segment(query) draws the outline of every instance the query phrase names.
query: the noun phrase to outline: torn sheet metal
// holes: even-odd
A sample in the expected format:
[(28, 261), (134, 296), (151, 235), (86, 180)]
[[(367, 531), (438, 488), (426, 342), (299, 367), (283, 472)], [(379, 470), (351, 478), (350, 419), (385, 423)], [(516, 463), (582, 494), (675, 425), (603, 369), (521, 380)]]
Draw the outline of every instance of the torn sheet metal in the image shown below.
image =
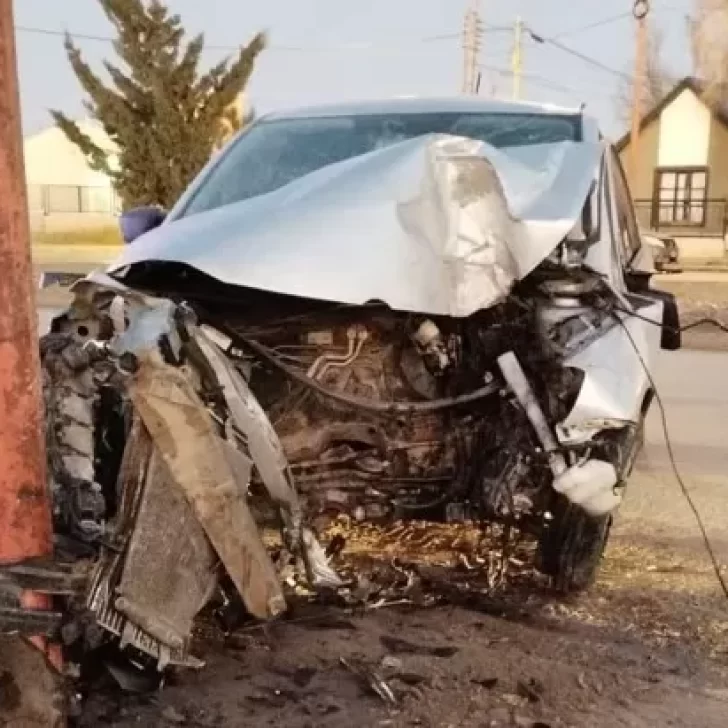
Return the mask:
[(202, 329), (197, 328), (193, 336), (207, 363), (211, 367), (228, 405), (233, 422), (245, 438), (250, 456), (271, 499), (280, 509), (286, 528), (289, 549), (296, 553), (300, 552), (305, 564), (309, 583), (315, 588), (323, 587), (334, 588), (341, 586), (341, 580), (329, 564), (321, 547), (312, 532), (302, 527), (302, 508), (293, 483), (289, 465), (282, 444), (267, 415), (240, 374)]
[(593, 459), (570, 466), (560, 450), (550, 426), (534, 392), (516, 356), (512, 351), (498, 357), (498, 364), (509, 386), (523, 408), (546, 454), (554, 477), (553, 486), (556, 491), (562, 494), (571, 502), (582, 507), (589, 514), (596, 517), (602, 516), (616, 509), (621, 501), (622, 494), (614, 491), (618, 478), (613, 464), (604, 461)]
[[(211, 559), (211, 548), (189, 504), (169, 473), (140, 417), (136, 414), (133, 419), (119, 473), (120, 503), (108, 534), (108, 545), (102, 545), (89, 588), (86, 605), (100, 627), (119, 637), (121, 647), (130, 646), (153, 658), (160, 671), (170, 664), (198, 669), (205, 664), (189, 653), (191, 621), (199, 607), (200, 594), (206, 592), (218, 559)], [(150, 591), (146, 592), (147, 580), (154, 582)], [(134, 583), (137, 578), (141, 580), (140, 589)]]
[(286, 517), (286, 525), (294, 541), (298, 541), (302, 515), (300, 502), (294, 489), (286, 457), (279, 439), (266, 414), (240, 375), (225, 356), (207, 336), (203, 330), (198, 328), (194, 334), (195, 343), (199, 346), (207, 363), (212, 369), (230, 409), (231, 416), (236, 426), (244, 436), (252, 459), (255, 463), (260, 476), (274, 503), (280, 507)]
[[(579, 352), (565, 360), (564, 365), (584, 370), (585, 377), (575, 404), (568, 416), (555, 428), (561, 444), (575, 444), (589, 440), (603, 429), (619, 429), (631, 424), (638, 424), (641, 416), (641, 408), (651, 384), (648, 372), (655, 365), (650, 353), (659, 351), (661, 330), (658, 326), (647, 325), (635, 316), (619, 313), (620, 322)], [(651, 301), (639, 309), (639, 314), (653, 321), (662, 321), (663, 305), (661, 301)]]
[(285, 609), (285, 601), (276, 571), (262, 542), (255, 522), (247, 504), (245, 486), (231, 467), (220, 439), (204, 406), (185, 372), (178, 368), (150, 360), (145, 357), (140, 360), (140, 367), (131, 387), (132, 399), (174, 479), (185, 494), (250, 613), (258, 619), (269, 619), (280, 615)]
[(359, 305), (378, 299), (398, 310), (462, 317), (502, 300), (516, 281), (526, 276), (555, 249), (579, 219), (602, 158), (603, 146), (595, 143), (564, 143), (501, 151), (472, 139), (448, 136), (423, 136), (322, 168), (271, 193), (164, 224), (126, 248), (108, 270), (121, 277), (127, 265), (150, 261), (181, 262), (228, 284), (317, 299)]
[(174, 652), (188, 649), (195, 617), (208, 601), (217, 583), (216, 566), (218, 559), (182, 490), (172, 476), (158, 449), (153, 447), (147, 468), (146, 480), (124, 562), (122, 575), (116, 590), (115, 609)]

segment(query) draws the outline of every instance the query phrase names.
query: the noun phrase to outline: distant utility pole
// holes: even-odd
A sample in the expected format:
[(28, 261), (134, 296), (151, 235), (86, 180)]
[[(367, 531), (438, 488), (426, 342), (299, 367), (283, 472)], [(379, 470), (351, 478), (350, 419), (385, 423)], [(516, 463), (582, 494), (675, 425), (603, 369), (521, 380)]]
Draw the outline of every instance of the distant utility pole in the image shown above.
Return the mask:
[(465, 13), (463, 40), (463, 58), (464, 64), (463, 71), (462, 92), (466, 94), (478, 94), (480, 82), (480, 75), (478, 67), (478, 63), (481, 47), (481, 36), (482, 30), (479, 11), (479, 0), (473, 0)]
[(639, 160), (639, 139), (643, 110), (643, 100), (645, 85), (645, 80), (647, 76), (647, 44), (648, 40), (647, 27), (647, 20), (650, 10), (649, 0), (634, 0), (633, 13), (636, 22), (635, 55), (633, 79), (633, 96), (631, 120), (630, 151), (629, 168), (633, 182), (638, 170)]
[(513, 96), (514, 100), (519, 100), (521, 96), (522, 60), (523, 24), (521, 17), (517, 17), (515, 22), (514, 31), (514, 42), (512, 54), (512, 68)]

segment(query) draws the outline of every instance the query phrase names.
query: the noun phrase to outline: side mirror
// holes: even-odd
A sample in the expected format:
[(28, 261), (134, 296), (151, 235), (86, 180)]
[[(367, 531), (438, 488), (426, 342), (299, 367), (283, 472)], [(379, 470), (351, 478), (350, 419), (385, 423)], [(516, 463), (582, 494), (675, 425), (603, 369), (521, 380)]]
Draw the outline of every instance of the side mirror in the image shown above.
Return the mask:
[(655, 250), (651, 243), (643, 239), (642, 243), (629, 262), (628, 269), (630, 273), (652, 276), (656, 273), (655, 262)]
[(655, 257), (651, 240), (643, 238), (641, 245), (627, 265), (624, 271), (625, 282), (628, 290), (633, 293), (644, 293), (649, 290), (651, 278), (656, 273), (654, 261)]
[(682, 345), (682, 339), (679, 309), (675, 295), (671, 293), (664, 291), (652, 289), (649, 293), (652, 297), (661, 299), (663, 303), (663, 313), (661, 343), (661, 349), (669, 351), (675, 351), (680, 349)]
[(160, 226), (164, 221), (167, 213), (157, 207), (149, 207), (141, 207), (130, 210), (123, 213), (120, 218), (120, 226), (124, 242), (128, 244), (132, 242), (142, 235)]

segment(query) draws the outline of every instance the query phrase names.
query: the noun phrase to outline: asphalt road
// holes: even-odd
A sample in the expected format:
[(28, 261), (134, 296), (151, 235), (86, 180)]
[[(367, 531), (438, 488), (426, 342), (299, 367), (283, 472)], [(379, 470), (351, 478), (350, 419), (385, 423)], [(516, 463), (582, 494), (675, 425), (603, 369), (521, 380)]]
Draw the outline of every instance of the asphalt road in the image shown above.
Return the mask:
[(728, 354), (721, 352), (683, 350), (678, 352), (663, 352), (654, 373), (657, 389), (664, 409), (666, 424), (662, 420), (659, 402), (654, 401), (647, 424), (645, 448), (629, 486), (626, 500), (620, 514), (617, 532), (648, 538), (659, 548), (662, 544), (670, 548), (685, 549), (701, 560), (705, 559), (704, 547), (695, 519), (683, 494), (673, 469), (666, 437), (666, 429), (677, 469), (698, 509), (721, 562), (728, 565), (728, 421), (725, 414), (728, 403)]

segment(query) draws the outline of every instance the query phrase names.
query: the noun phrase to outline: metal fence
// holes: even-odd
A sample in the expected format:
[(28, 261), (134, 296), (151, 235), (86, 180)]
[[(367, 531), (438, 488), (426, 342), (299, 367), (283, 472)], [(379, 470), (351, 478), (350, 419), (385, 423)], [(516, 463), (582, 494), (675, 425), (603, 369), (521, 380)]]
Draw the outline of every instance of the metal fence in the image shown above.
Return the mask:
[(32, 184), (27, 186), (30, 213), (41, 213), (45, 215), (62, 214), (82, 214), (113, 215), (118, 214), (121, 208), (119, 197), (111, 187), (74, 186), (70, 185), (42, 185)]
[(655, 200), (649, 199), (634, 200), (635, 209), (638, 222), (643, 229), (667, 234), (677, 237), (725, 237), (728, 227), (727, 215), (728, 211), (728, 201), (724, 199), (712, 199), (699, 203), (687, 203), (676, 205), (672, 203), (659, 203)]

